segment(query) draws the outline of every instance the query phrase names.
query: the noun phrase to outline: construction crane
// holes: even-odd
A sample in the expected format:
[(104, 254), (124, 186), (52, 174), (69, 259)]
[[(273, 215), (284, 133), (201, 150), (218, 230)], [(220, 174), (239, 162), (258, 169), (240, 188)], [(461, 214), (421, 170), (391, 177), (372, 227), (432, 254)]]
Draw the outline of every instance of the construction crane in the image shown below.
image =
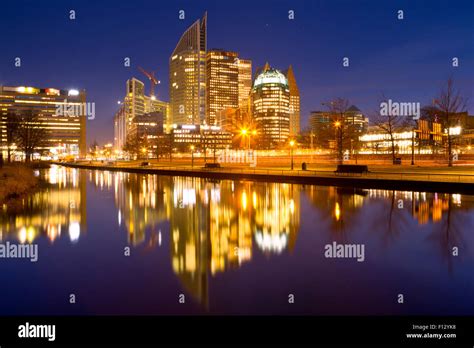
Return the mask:
[(138, 67), (141, 72), (149, 79), (151, 84), (150, 89), (150, 96), (153, 100), (155, 96), (154, 93), (154, 87), (161, 82), (155, 78), (155, 72), (153, 71), (149, 72), (140, 67)]

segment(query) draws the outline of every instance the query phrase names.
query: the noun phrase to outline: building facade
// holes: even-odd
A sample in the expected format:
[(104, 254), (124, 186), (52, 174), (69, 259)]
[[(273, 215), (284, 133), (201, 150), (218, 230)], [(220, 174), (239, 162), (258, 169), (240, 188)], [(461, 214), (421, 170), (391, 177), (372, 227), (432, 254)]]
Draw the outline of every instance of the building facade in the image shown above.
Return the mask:
[(0, 86), (0, 146), (5, 156), (7, 147), (11, 145), (13, 139), (8, 139), (7, 132), (10, 122), (15, 122), (26, 115), (32, 116), (44, 131), (44, 138), (38, 151), (48, 156), (55, 157), (73, 156), (78, 157), (84, 157), (87, 151), (86, 142), (86, 118), (95, 118), (95, 105), (86, 104), (86, 94), (84, 90), (63, 90), (52, 88), (42, 88), (19, 86)]
[(276, 69), (266, 68), (261, 73), (256, 76), (253, 86), (251, 95), (252, 117), (255, 121), (258, 127), (259, 147), (264, 148), (276, 148), (287, 142), (290, 135), (290, 91), (287, 79), (285, 75)]
[(171, 118), (170, 123), (179, 124), (201, 124), (205, 121), (206, 87), (207, 16), (206, 12), (203, 17), (195, 22), (184, 32), (174, 50), (169, 60), (169, 82), (170, 108)]
[(117, 151), (121, 151), (124, 146), (125, 146), (127, 133), (127, 123), (128, 125), (127, 118), (126, 105), (123, 103), (121, 103), (119, 108), (114, 117), (114, 149)]
[[(335, 139), (335, 121), (341, 116), (333, 114), (329, 111), (311, 111), (309, 118), (309, 125), (311, 133), (314, 137), (315, 145), (319, 147), (326, 148), (334, 147)], [(346, 137), (356, 140), (367, 132), (369, 121), (356, 106), (351, 105), (342, 116)]]
[(221, 129), (222, 127), (205, 125), (174, 125), (171, 132), (173, 141), (173, 147), (180, 151), (189, 151), (191, 144), (197, 149), (208, 152), (214, 149), (223, 149), (230, 148), (232, 144), (232, 134)]
[(283, 72), (286, 77), (287, 78), (290, 92), (290, 136), (295, 137), (300, 133), (300, 95), (299, 91), (291, 64), (288, 69)]
[(169, 112), (170, 108), (167, 102), (160, 100), (153, 96), (149, 96), (145, 95), (145, 87), (143, 82), (135, 78), (126, 81), (126, 94), (124, 100), (119, 103), (119, 108), (114, 117), (114, 144), (115, 150), (121, 151), (129, 137), (133, 137), (140, 136), (141, 132), (137, 127), (143, 115), (156, 113), (160, 114), (164, 121), (162, 121), (165, 132), (169, 132)]
[(126, 107), (127, 117), (127, 131), (126, 137), (131, 136), (129, 137), (135, 136), (137, 131), (136, 126), (134, 120), (139, 116), (145, 114), (145, 87), (143, 82), (135, 78), (127, 80), (126, 86), (127, 88), (126, 95), (124, 99), (124, 103)]
[(239, 58), (237, 62), (239, 71), (238, 75), (239, 93), (239, 97), (238, 104), (240, 108), (248, 109), (249, 105), (249, 98), (252, 86), (252, 61), (247, 59), (241, 59)]
[(229, 108), (237, 108), (239, 101), (239, 73), (238, 56), (235, 52), (220, 50), (209, 50), (207, 53), (206, 68), (206, 122), (209, 125), (216, 125), (217, 112)]

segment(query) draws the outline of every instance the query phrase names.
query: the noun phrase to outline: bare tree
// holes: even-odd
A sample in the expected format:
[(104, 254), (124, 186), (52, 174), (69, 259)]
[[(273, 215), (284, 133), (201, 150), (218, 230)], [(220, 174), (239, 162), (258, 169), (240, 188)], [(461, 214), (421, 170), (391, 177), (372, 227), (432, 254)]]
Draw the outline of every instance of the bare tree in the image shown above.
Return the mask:
[(15, 142), (16, 135), (18, 130), (18, 119), (16, 113), (12, 111), (8, 111), (6, 115), (6, 124), (5, 122), (6, 130), (6, 136), (7, 154), (7, 158), (9, 164), (11, 161), (11, 151), (12, 147)]
[(173, 141), (172, 140), (173, 135), (171, 134), (167, 134), (163, 133), (165, 134), (159, 134), (154, 140), (154, 145), (156, 145), (155, 155), (159, 161), (161, 157), (162, 158), (169, 157), (171, 161), (171, 159), (173, 146)]
[[(409, 122), (408, 117), (404, 116), (396, 115), (389, 112), (387, 115), (382, 115), (379, 110), (378, 112), (375, 112), (372, 118), (372, 123), (383, 133), (387, 135), (390, 142), (390, 150), (392, 157), (392, 163), (396, 162), (395, 161), (396, 155), (398, 151), (396, 144), (395, 134), (401, 131), (407, 127)], [(387, 98), (384, 96), (382, 96), (381, 104), (387, 102)]]
[(146, 136), (139, 137), (135, 135), (135, 136), (128, 136), (125, 144), (122, 150), (128, 153), (132, 156), (136, 156), (137, 159), (147, 157), (143, 155), (147, 154), (149, 142)]
[(349, 114), (350, 104), (348, 100), (343, 98), (337, 98), (332, 101), (323, 103), (328, 108), (328, 112), (332, 121), (332, 124), (325, 128), (326, 133), (334, 130), (335, 134), (334, 136), (336, 143), (337, 163), (342, 165), (344, 158), (344, 150), (353, 148), (353, 146), (357, 146), (359, 134), (355, 125), (350, 119)]
[(29, 163), (33, 154), (45, 145), (46, 137), (47, 133), (42, 120), (39, 114), (31, 109), (17, 113), (18, 127), (15, 138), (19, 147), (25, 155), (25, 161)]
[(434, 106), (438, 109), (439, 113), (438, 112), (443, 128), (447, 130), (447, 143), (448, 165), (450, 168), (453, 164), (453, 154), (452, 150), (453, 144), (453, 136), (449, 130), (459, 122), (459, 113), (466, 111), (467, 105), (467, 99), (461, 96), (460, 91), (454, 88), (454, 79), (449, 78), (445, 86), (440, 91), (438, 96), (433, 101)]

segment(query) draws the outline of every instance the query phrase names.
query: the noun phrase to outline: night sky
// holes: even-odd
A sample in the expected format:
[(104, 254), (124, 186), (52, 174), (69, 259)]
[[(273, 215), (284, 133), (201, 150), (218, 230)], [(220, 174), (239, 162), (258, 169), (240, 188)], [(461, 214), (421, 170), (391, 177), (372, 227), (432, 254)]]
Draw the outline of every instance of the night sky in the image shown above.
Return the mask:
[[(113, 116), (117, 108), (117, 100), (124, 98), (126, 80), (134, 76), (145, 82), (148, 94), (149, 84), (137, 67), (154, 70), (161, 82), (156, 91), (159, 98), (168, 101), (168, 60), (183, 31), (207, 10), (208, 14), (208, 48), (221, 48), (238, 52), (242, 58), (253, 59), (254, 69), (268, 61), (273, 67), (284, 69), (292, 63), (300, 90), (302, 113), (302, 128), (306, 127), (309, 111), (322, 109), (321, 103), (337, 97), (347, 98), (367, 114), (377, 109), (381, 94), (395, 101), (430, 103), (448, 77), (453, 77), (456, 84), (471, 101), (467, 109), (474, 114), (474, 0), (420, 1), (370, 1), (252, 0), (212, 1), (200, 0), (176, 1), (25, 1), (2, 1), (0, 13), (0, 85), (23, 85), (27, 86), (86, 89), (89, 102), (96, 102), (96, 119), (88, 122), (88, 144), (95, 139), (101, 143), (113, 140)], [(342, 57), (350, 57), (350, 68), (342, 67)], [(132, 66), (126, 69), (123, 64), (124, 57), (130, 57)], [(21, 68), (14, 67), (15, 56), (23, 59)], [(459, 57), (459, 67), (452, 68), (452, 57)], [(295, 20), (288, 20), (288, 10), (295, 10)], [(404, 20), (397, 20), (397, 10), (404, 10)], [(76, 20), (69, 20), (70, 9), (76, 10)], [(178, 18), (178, 10), (185, 10), (185, 21)]]

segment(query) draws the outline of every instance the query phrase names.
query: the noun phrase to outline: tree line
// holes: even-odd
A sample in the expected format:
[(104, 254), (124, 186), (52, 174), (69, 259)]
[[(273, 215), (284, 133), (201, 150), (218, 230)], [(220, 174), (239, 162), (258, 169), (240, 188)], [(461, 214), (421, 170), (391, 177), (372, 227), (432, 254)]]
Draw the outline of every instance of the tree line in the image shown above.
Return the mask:
[[(459, 125), (460, 115), (467, 111), (467, 100), (455, 86), (454, 80), (450, 77), (435, 97), (430, 105), (421, 108), (421, 114), (419, 119), (397, 114), (382, 115), (379, 109), (369, 114), (370, 123), (376, 127), (381, 133), (385, 134), (390, 145), (390, 153), (394, 161), (399, 150), (396, 144), (396, 134), (405, 130), (413, 131), (419, 128), (419, 121), (424, 120), (441, 124), (442, 130), (447, 130), (447, 132), (442, 131), (444, 141), (432, 141), (430, 145), (434, 153), (440, 148), (445, 148), (448, 161), (448, 166), (452, 166), (454, 157), (453, 147), (456, 143), (457, 137), (448, 130)], [(344, 98), (337, 98), (329, 102), (323, 103), (327, 108), (327, 114), (331, 116), (329, 121), (319, 127), (315, 135), (310, 129), (306, 129), (300, 138), (302, 142), (308, 143), (313, 141), (311, 137), (315, 138), (319, 146), (328, 141), (335, 141), (335, 147), (336, 157), (339, 164), (343, 162), (345, 150), (357, 151), (360, 146), (359, 136), (361, 135), (361, 129), (346, 119), (351, 104)], [(380, 102), (386, 102), (388, 99), (383, 93)], [(422, 139), (418, 139), (419, 145)]]

